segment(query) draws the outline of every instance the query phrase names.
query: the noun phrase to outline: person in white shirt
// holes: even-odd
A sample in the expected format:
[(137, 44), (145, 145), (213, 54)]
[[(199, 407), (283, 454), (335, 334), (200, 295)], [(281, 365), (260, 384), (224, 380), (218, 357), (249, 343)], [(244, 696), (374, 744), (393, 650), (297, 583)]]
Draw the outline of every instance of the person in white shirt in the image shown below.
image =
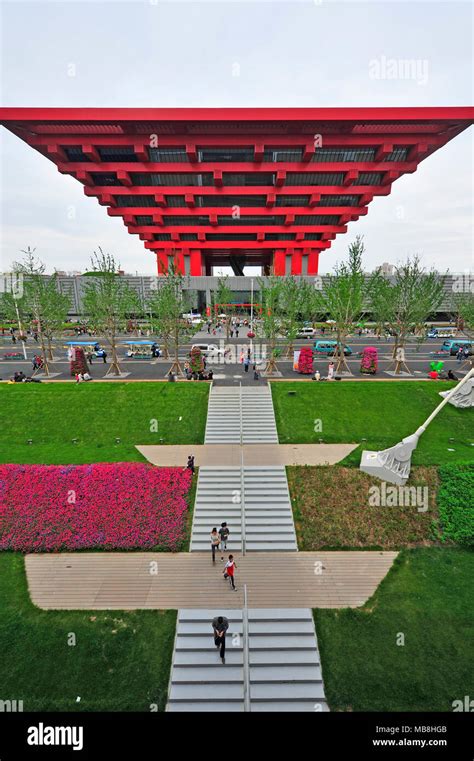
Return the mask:
[(224, 578), (230, 578), (231, 583), (233, 591), (236, 591), (235, 582), (234, 575), (235, 577), (235, 570), (237, 567), (232, 555), (229, 555), (229, 559), (225, 565), (223, 573), (224, 573)]

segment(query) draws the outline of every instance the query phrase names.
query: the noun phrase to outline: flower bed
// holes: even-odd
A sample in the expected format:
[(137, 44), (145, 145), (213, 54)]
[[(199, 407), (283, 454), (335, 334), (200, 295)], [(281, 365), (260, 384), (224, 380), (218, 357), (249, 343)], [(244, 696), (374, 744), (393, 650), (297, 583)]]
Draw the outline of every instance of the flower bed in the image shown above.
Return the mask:
[(149, 549), (155, 547), (172, 551), (178, 549), (184, 536), (187, 507), (186, 496), (190, 487), (192, 478), (190, 471), (179, 468), (157, 468), (144, 463), (98, 463), (90, 465), (47, 466), (43, 465), (0, 465), (0, 550), (35, 552), (100, 548), (105, 549)]

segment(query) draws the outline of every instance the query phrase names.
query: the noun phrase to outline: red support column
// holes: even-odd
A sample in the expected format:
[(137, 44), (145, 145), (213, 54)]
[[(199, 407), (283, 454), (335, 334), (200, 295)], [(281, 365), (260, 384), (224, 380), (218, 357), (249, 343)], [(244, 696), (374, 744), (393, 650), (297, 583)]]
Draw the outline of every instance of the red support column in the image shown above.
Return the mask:
[(157, 269), (158, 275), (166, 275), (168, 272), (168, 254), (166, 250), (157, 250), (156, 253), (157, 265)]
[(285, 250), (275, 250), (273, 254), (273, 275), (285, 276)]
[(292, 255), (291, 270), (291, 275), (302, 275), (302, 250), (295, 250)]
[(308, 275), (314, 275), (318, 274), (319, 252), (315, 250), (311, 250), (308, 256)]
[(190, 251), (190, 276), (200, 276), (205, 273), (203, 273), (203, 265), (201, 249), (200, 251), (195, 249)]
[(175, 253), (174, 260), (175, 267), (177, 272), (183, 275), (185, 274), (185, 270), (184, 259), (185, 253), (189, 253), (187, 251), (185, 252), (181, 249), (177, 249)]

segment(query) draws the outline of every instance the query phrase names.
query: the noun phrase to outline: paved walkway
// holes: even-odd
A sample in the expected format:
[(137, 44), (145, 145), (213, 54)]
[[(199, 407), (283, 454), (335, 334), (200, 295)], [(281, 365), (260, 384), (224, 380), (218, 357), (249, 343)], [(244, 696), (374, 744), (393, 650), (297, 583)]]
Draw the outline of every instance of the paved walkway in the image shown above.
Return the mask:
[(151, 463), (158, 466), (182, 466), (186, 465), (188, 454), (194, 454), (196, 466), (232, 466), (249, 465), (311, 465), (332, 465), (341, 461), (356, 448), (359, 444), (267, 444), (263, 443), (253, 444), (221, 444), (187, 445), (140, 445), (136, 447), (143, 456)]
[(242, 584), (247, 583), (249, 607), (259, 608), (324, 607), (331, 608), (360, 606), (371, 596), (392, 565), (396, 552), (363, 551), (295, 552), (250, 553), (243, 557), (237, 556), (237, 592), (232, 592), (223, 579), (220, 560), (213, 568), (210, 553), (81, 553), (33, 554), (25, 556), (29, 591), (34, 604), (43, 609), (159, 609), (243, 607)]

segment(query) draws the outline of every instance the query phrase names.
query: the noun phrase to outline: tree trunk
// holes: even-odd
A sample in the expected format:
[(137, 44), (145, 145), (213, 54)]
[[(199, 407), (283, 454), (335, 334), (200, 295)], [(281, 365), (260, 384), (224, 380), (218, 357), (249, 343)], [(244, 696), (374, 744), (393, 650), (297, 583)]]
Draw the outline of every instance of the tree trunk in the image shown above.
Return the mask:
[[(48, 361), (47, 352), (44, 337), (44, 335), (40, 321), (38, 320), (39, 335), (40, 339), (41, 347), (43, 362), (43, 370), (45, 375), (48, 376), (50, 375)], [(36, 372), (36, 369), (33, 374), (33, 376)]]
[(53, 357), (51, 343), (51, 337), (48, 333), (47, 339), (48, 347), (47, 349), (48, 353), (48, 357), (49, 361), (53, 362)]
[(348, 374), (352, 374), (350, 369), (346, 361), (344, 353), (344, 345), (343, 338), (345, 341), (345, 335), (342, 334), (338, 327), (336, 334), (336, 343), (337, 341), (335, 356), (336, 361), (335, 370), (335, 374), (343, 372), (347, 372)]
[(171, 373), (175, 373), (179, 377), (184, 377), (183, 371), (179, 361), (179, 328), (177, 327), (175, 331), (174, 340), (174, 350), (175, 356), (174, 361), (167, 375)]
[(274, 355), (275, 347), (275, 342), (273, 341), (270, 346), (270, 357), (265, 368), (265, 372), (267, 375), (271, 375), (278, 370), (278, 369)]
[(112, 354), (112, 361), (110, 366), (106, 374), (106, 376), (112, 373), (116, 376), (121, 376), (121, 370), (117, 356), (116, 337), (114, 333), (109, 339), (109, 344), (111, 348)]

